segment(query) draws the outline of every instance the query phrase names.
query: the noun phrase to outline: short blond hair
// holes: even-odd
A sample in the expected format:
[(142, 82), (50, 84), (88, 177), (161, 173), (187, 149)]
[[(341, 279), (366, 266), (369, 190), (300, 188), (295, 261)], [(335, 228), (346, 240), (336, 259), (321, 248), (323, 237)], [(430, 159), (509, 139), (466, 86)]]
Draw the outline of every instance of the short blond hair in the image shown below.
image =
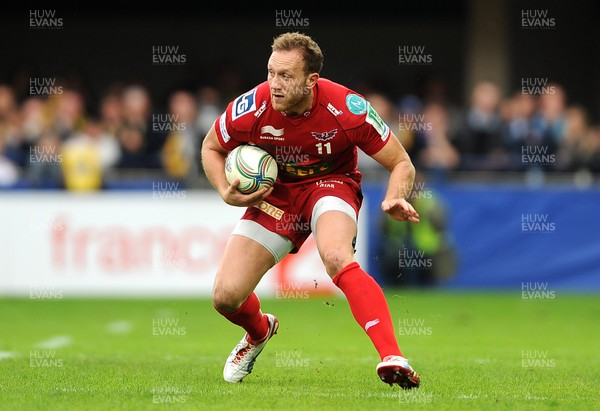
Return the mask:
[(306, 74), (315, 73), (320, 73), (322, 69), (324, 57), (320, 47), (310, 36), (297, 32), (288, 32), (280, 35), (275, 38), (272, 44), (272, 51), (285, 51), (298, 50), (304, 58), (304, 71)]

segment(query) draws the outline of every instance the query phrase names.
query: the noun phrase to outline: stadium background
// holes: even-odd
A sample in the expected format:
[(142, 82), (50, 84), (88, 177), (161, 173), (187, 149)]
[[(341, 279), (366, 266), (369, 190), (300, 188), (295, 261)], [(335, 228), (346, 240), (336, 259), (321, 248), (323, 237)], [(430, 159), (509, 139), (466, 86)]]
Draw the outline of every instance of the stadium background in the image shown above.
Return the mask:
[[(512, 290), (518, 297), (529, 291), (600, 290), (600, 220), (598, 214), (600, 159), (600, 114), (599, 5), (591, 0), (578, 2), (456, 1), (432, 7), (411, 2), (394, 10), (379, 8), (325, 12), (306, 9), (284, 9), (259, 11), (185, 10), (165, 5), (160, 9), (81, 10), (41, 9), (3, 12), (0, 75), (0, 253), (0, 294), (39, 298), (45, 296), (208, 296), (224, 239), (241, 211), (224, 205), (202, 175), (197, 151), (206, 129), (228, 101), (264, 79), (271, 38), (286, 30), (306, 31), (318, 41), (326, 54), (323, 76), (345, 84), (367, 96), (409, 149), (420, 175), (412, 198), (426, 217), (423, 232), (411, 232), (384, 219), (378, 208), (387, 175), (378, 166), (361, 156), (366, 200), (362, 213), (358, 257), (383, 287), (398, 286)], [(284, 296), (334, 292), (310, 241), (304, 251), (275, 269), (261, 285), (262, 295)], [(472, 100), (473, 90), (481, 90), (477, 105)]]

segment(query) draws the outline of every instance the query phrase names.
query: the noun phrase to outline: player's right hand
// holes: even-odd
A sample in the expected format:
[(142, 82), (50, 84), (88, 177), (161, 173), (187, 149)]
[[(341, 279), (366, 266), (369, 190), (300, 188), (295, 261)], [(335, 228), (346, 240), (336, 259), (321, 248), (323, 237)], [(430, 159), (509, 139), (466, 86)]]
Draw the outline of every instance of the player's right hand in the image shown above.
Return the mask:
[(420, 217), (418, 213), (410, 203), (401, 197), (400, 199), (384, 200), (381, 204), (381, 210), (388, 214), (393, 218), (398, 221), (409, 221), (414, 223), (418, 223), (420, 221)]
[(240, 179), (235, 179), (222, 196), (225, 203), (234, 206), (247, 207), (256, 205), (270, 195), (274, 188), (275, 187), (264, 187), (253, 193), (247, 194), (240, 192), (237, 188), (240, 183)]

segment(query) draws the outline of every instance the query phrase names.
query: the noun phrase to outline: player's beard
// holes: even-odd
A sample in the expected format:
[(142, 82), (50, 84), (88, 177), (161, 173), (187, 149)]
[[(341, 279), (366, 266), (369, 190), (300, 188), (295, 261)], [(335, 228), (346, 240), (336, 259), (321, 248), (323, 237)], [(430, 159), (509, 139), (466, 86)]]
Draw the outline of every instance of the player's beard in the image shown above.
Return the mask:
[(301, 114), (300, 111), (304, 111), (311, 108), (309, 104), (307, 109), (303, 109), (303, 107), (307, 106), (306, 101), (310, 99), (312, 100), (311, 94), (309, 89), (305, 89), (305, 92), (301, 94), (283, 94), (284, 98), (275, 98), (272, 94), (271, 99), (273, 108), (277, 111), (284, 112), (289, 115), (294, 115)]

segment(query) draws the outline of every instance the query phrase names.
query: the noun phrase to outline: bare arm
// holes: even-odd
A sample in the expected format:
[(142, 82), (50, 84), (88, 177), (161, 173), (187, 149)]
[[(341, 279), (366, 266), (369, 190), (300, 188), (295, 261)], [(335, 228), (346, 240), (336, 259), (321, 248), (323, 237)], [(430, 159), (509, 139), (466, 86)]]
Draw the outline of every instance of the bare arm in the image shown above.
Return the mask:
[(228, 152), (220, 144), (213, 126), (208, 132), (203, 141), (201, 152), (202, 163), (204, 171), (210, 183), (219, 193), (225, 202), (230, 205), (243, 207), (257, 204), (270, 194), (273, 188), (263, 188), (252, 194), (244, 194), (237, 190), (240, 181), (237, 179), (230, 185), (225, 176), (225, 162)]
[(371, 157), (385, 167), (390, 173), (386, 194), (381, 206), (382, 210), (398, 221), (404, 221), (419, 222), (419, 216), (413, 207), (406, 199), (411, 192), (415, 176), (415, 169), (408, 154), (395, 135), (391, 133), (387, 144), (378, 152)]

